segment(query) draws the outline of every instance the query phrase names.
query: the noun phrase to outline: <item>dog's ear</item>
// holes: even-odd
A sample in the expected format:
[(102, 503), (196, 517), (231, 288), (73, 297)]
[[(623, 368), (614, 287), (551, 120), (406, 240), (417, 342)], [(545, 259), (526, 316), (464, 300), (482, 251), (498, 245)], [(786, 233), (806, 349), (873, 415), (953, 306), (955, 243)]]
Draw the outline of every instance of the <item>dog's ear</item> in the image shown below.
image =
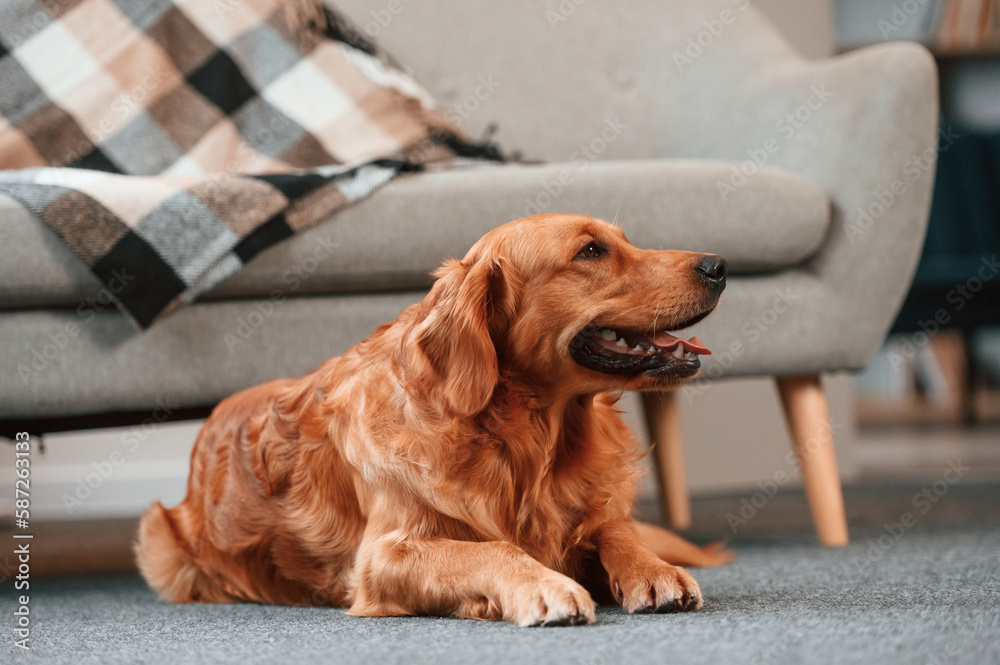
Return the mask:
[(438, 279), (429, 295), (430, 310), (415, 329), (416, 341), (436, 376), (430, 392), (446, 402), (454, 414), (464, 416), (476, 414), (488, 404), (499, 378), (497, 353), (491, 333), (496, 304), (497, 291), (502, 283), (499, 261), (486, 257), (471, 262), (454, 260), (446, 263), (432, 274)]

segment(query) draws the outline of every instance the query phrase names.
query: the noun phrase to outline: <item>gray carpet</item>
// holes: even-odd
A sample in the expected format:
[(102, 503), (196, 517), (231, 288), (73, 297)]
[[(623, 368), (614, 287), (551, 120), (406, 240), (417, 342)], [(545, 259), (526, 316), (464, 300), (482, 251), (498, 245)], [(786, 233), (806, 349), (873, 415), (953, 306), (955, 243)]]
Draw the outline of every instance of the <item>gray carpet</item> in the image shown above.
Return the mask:
[[(33, 580), (32, 585), (32, 650), (26, 653), (10, 648), (10, 631), (4, 628), (3, 663), (167, 663), (210, 662), (247, 664), (259, 662), (404, 663), (621, 663), (819, 663), (1000, 664), (1000, 529), (995, 520), (995, 487), (982, 503), (984, 520), (919, 524), (903, 532), (898, 540), (878, 537), (886, 532), (869, 524), (853, 528), (854, 544), (842, 550), (825, 550), (799, 535), (736, 544), (740, 560), (723, 568), (695, 571), (707, 598), (704, 610), (689, 614), (630, 616), (615, 608), (600, 609), (597, 626), (521, 629), (501, 624), (434, 618), (357, 619), (345, 616), (342, 610), (253, 606), (172, 606), (160, 603), (136, 575)], [(4, 600), (3, 623), (9, 627), (11, 602)]]

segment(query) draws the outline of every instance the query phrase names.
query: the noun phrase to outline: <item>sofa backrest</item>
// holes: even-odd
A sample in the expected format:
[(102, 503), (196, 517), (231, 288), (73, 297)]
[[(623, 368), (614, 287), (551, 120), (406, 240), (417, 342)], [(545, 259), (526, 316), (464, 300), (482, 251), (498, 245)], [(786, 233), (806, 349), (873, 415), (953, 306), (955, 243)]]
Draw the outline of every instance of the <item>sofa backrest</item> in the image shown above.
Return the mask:
[[(591, 0), (511, 0), (477, 3), (466, 0), (329, 0), (416, 76), (475, 139), (492, 123), (499, 125), (496, 140), (507, 150), (521, 150), (525, 157), (555, 161), (672, 156), (709, 157), (711, 150), (690, 127), (706, 126), (740, 110), (720, 109), (719, 118), (696, 118), (719, 92), (715, 77), (721, 72), (747, 86), (762, 85), (758, 73), (782, 59), (800, 59), (748, 0), (634, 0), (614, 2)], [(728, 89), (719, 99), (731, 98), (733, 91)], [(744, 75), (732, 77), (735, 67)]]

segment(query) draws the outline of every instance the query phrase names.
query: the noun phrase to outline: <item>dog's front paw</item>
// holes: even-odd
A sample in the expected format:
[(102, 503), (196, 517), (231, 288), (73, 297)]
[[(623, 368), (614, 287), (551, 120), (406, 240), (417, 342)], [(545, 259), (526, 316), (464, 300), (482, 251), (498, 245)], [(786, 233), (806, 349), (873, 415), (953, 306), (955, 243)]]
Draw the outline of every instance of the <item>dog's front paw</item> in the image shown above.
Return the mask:
[(635, 566), (627, 575), (611, 580), (612, 592), (628, 613), (645, 613), (650, 612), (667, 613), (700, 609), (704, 601), (699, 585), (685, 569), (659, 561), (640, 566)]
[(557, 626), (595, 623), (595, 604), (587, 590), (575, 581), (564, 575), (552, 571), (542, 577), (511, 586), (503, 603), (505, 619), (510, 623), (521, 626)]

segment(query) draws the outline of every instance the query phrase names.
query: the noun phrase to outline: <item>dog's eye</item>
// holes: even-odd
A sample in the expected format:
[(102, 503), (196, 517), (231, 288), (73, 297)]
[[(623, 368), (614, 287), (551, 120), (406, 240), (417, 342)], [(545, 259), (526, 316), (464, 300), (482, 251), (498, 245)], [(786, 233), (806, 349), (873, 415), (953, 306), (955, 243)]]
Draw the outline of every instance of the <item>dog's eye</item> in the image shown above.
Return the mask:
[(606, 249), (598, 243), (591, 241), (583, 247), (577, 255), (576, 258), (592, 259), (601, 257), (607, 253)]

